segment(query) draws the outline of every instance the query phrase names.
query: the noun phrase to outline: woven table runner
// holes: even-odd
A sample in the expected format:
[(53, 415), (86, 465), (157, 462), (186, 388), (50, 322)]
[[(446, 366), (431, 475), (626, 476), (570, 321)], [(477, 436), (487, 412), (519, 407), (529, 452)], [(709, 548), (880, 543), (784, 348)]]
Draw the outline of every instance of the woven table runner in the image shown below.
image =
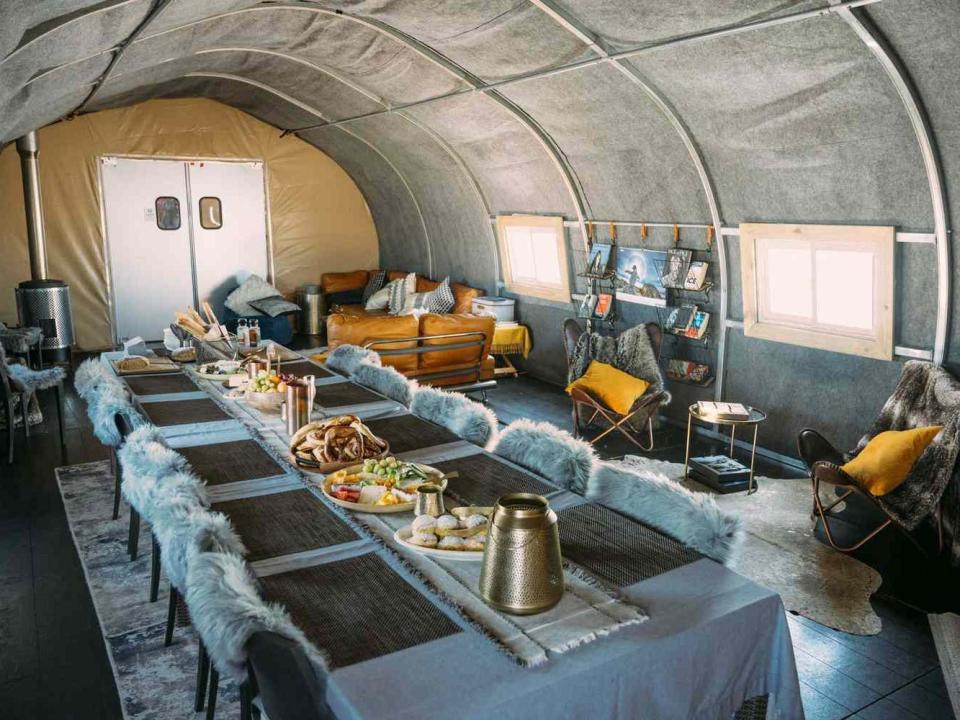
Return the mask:
[(458, 441), (459, 437), (447, 429), (421, 419), (411, 414), (365, 421), (368, 428), (376, 435), (390, 443), (390, 454), (398, 454)]
[(265, 600), (278, 602), (288, 610), (294, 622), (314, 644), (328, 656), (332, 670), (426, 643), (461, 632), (461, 628), (376, 554), (361, 556), (261, 578), (261, 586)]
[(459, 477), (449, 478), (445, 494), (456, 500), (461, 505), (493, 506), (501, 495), (520, 492), (544, 495), (557, 490), (530, 473), (513, 467), (491, 455), (482, 453), (433, 464), (445, 473), (457, 472)]
[(562, 554), (565, 560), (572, 562), (614, 587), (622, 588), (701, 559), (702, 555), (656, 530), (599, 505), (586, 503), (557, 512)]
[(172, 374), (149, 376), (129, 376), (124, 378), (131, 391), (138, 396), (144, 396), (173, 393), (192, 392), (197, 390), (197, 386), (184, 373), (172, 373)]
[(211, 422), (231, 418), (213, 400), (201, 398), (197, 399), (148, 403), (142, 404), (142, 411), (153, 424), (159, 427), (165, 427), (196, 423)]
[(251, 562), (327, 547), (356, 540), (360, 536), (307, 489), (297, 489), (239, 499), (213, 503), (211, 508), (227, 515), (248, 551), (246, 559)]
[(179, 448), (178, 452), (186, 458), (196, 474), (210, 486), (280, 475), (286, 472), (272, 457), (253, 440), (235, 441)]
[(280, 372), (286, 374), (291, 374), (299, 376), (314, 375), (316, 379), (323, 378), (332, 377), (333, 374), (325, 369), (311, 362), (304, 360), (290, 362), (281, 362), (280, 368)]
[(351, 382), (344, 382), (317, 386), (315, 403), (323, 407), (335, 407), (383, 401), (383, 397), (369, 390)]

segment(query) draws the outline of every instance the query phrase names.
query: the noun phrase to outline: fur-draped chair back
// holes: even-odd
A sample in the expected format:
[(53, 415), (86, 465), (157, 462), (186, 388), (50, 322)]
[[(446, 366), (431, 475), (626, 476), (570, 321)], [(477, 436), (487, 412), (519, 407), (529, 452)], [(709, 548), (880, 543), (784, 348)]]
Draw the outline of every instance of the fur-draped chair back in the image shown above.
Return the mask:
[(416, 387), (413, 393), (410, 409), (414, 415), (444, 427), (463, 439), (480, 446), (485, 447), (496, 437), (498, 422), (495, 414), (488, 408), (472, 400), (463, 394), (445, 391), (430, 387)]
[(235, 554), (216, 552), (202, 552), (190, 557), (187, 578), (186, 601), (192, 622), (200, 635), (216, 669), (239, 683), (245, 681), (248, 657), (246, 647), (252, 636), (259, 632), (272, 632), (287, 638), (298, 644), (322, 676), (326, 674), (326, 660), (292, 622), (284, 608), (276, 604), (269, 604), (260, 597), (256, 583), (242, 558)]
[(93, 426), (94, 433), (101, 443), (112, 448), (117, 448), (123, 440), (117, 422), (118, 416), (122, 417), (128, 426), (136, 429), (146, 422), (134, 406), (128, 389), (123, 383), (117, 382), (103, 382), (98, 385), (88, 401), (87, 412)]
[(102, 359), (94, 356), (83, 361), (78, 367), (74, 375), (74, 386), (79, 396), (85, 401), (89, 403), (93, 394), (102, 383), (116, 383), (120, 382)]
[(846, 459), (854, 457), (879, 433), (891, 430), (897, 431), (932, 425), (943, 425), (942, 429), (915, 463), (903, 483), (889, 493), (873, 498), (887, 513), (908, 530), (912, 530), (939, 508), (945, 538), (949, 541), (953, 564), (960, 564), (960, 470), (956, 467), (960, 446), (960, 381), (944, 369), (928, 362), (910, 361), (904, 365), (898, 384), (871, 427)]
[(572, 436), (569, 432), (562, 430), (547, 422), (535, 422), (528, 420), (516, 420), (502, 431), (492, 449), (494, 453), (534, 472), (564, 488), (580, 494), (585, 492), (595, 462), (597, 458), (591, 445)]
[(63, 368), (56, 367), (39, 370), (34, 370), (24, 365), (17, 363), (8, 363), (4, 347), (0, 343), (0, 364), (7, 375), (15, 393), (31, 393), (56, 386), (65, 379), (66, 374)]
[(357, 366), (352, 376), (354, 381), (408, 407), (412, 401), (413, 393), (418, 384), (410, 380), (394, 368), (362, 360)]
[(335, 371), (352, 376), (361, 362), (377, 365), (382, 364), (379, 356), (376, 352), (354, 345), (347, 344), (339, 346), (329, 353), (325, 362), (326, 366)]
[(740, 516), (722, 511), (713, 498), (705, 493), (694, 493), (663, 475), (652, 471), (632, 471), (614, 463), (601, 462), (596, 465), (587, 485), (586, 496), (591, 500), (620, 512), (657, 529), (701, 553), (722, 563), (730, 563), (743, 538), (743, 524)]
[(200, 505), (206, 504), (202, 486), (194, 475), (187, 471), (186, 459), (167, 446), (159, 429), (152, 425), (145, 425), (130, 433), (118, 453), (124, 480), (121, 487), (124, 499), (151, 523), (162, 494), (172, 496), (178, 493), (195, 496)]

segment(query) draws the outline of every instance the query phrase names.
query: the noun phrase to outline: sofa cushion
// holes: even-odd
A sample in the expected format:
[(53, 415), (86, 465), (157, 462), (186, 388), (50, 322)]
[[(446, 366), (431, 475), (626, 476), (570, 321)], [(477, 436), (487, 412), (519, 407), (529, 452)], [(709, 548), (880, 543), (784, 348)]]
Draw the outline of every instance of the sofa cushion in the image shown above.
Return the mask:
[(472, 307), (473, 299), (485, 295), (484, 291), (459, 283), (453, 283), (451, 286), (454, 294), (455, 302), (452, 312), (459, 314), (472, 312)]
[[(469, 314), (452, 314), (442, 315), (429, 313), (420, 317), (419, 332), (420, 336), (435, 336), (458, 333), (479, 331), (485, 334), (484, 344), (480, 352), (475, 348), (426, 353), (422, 355), (419, 367), (424, 369), (464, 363), (475, 363), (490, 353), (490, 348), (495, 327), (495, 317)], [(457, 338), (423, 340), (423, 345), (435, 345), (454, 344), (463, 341)]]
[(282, 315), (300, 312), (300, 306), (288, 301), (281, 296), (275, 296), (248, 301), (249, 305), (258, 311), (263, 313), (273, 318)]
[(383, 288), (386, 282), (386, 271), (380, 270), (369, 272), (369, 278), (362, 295), (362, 301), (364, 304), (368, 301), (370, 297)]
[(447, 277), (433, 290), (429, 293), (429, 308), (430, 312), (438, 314), (446, 314), (452, 311), (456, 303), (455, 297), (449, 282), (449, 277)]
[(389, 271), (387, 274), (387, 282), (391, 281), (404, 278), (409, 274), (403, 271)]
[(321, 277), (321, 286), (324, 294), (340, 293), (355, 290), (362, 290), (368, 281), (369, 276), (369, 272), (365, 270), (359, 270), (348, 272), (339, 272), (323, 273)]
[(409, 273), (404, 278), (391, 281), (387, 288), (390, 288), (388, 311), (391, 315), (397, 315), (401, 313), (406, 305), (409, 297), (415, 293), (416, 281), (416, 273)]
[[(330, 349), (346, 344), (363, 346), (368, 342), (378, 339), (391, 339), (414, 338), (418, 335), (419, 327), (416, 318), (412, 316), (393, 316), (334, 314), (327, 318), (327, 341)], [(417, 354), (408, 355), (382, 356), (382, 363), (402, 371), (417, 369)], [(408, 343), (391, 344), (388, 349), (398, 349), (416, 347), (416, 340)]]
[(419, 293), (429, 292), (434, 290), (441, 284), (439, 282), (423, 276), (418, 275), (416, 285), (416, 292)]
[(363, 309), (369, 311), (374, 311), (387, 310), (390, 302), (391, 296), (394, 291), (395, 283), (399, 283), (403, 281), (395, 281), (375, 292), (363, 302)]
[(229, 294), (224, 302), (225, 307), (240, 316), (261, 316), (260, 312), (249, 305), (249, 301), (278, 296), (280, 292), (262, 278), (255, 274), (249, 276), (243, 283)]

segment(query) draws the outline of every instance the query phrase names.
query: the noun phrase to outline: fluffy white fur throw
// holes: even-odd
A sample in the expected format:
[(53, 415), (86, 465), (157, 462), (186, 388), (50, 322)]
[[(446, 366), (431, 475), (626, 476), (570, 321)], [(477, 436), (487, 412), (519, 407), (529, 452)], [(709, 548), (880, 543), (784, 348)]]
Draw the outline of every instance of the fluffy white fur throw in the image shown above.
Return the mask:
[(125, 385), (121, 383), (101, 382), (93, 391), (89, 397), (87, 411), (93, 426), (94, 433), (103, 444), (114, 448), (119, 446), (122, 440), (116, 421), (118, 415), (125, 417), (131, 427), (137, 428), (144, 423), (142, 416), (137, 412), (132, 403), (130, 395)]
[(381, 365), (380, 356), (372, 351), (353, 345), (340, 345), (328, 354), (325, 364), (332, 370), (351, 376), (357, 369), (361, 362), (365, 362), (376, 365)]
[(78, 395), (87, 402), (91, 401), (92, 394), (101, 383), (120, 383), (103, 361), (96, 357), (91, 357), (81, 363), (74, 374), (74, 385)]
[(559, 486), (581, 494), (585, 491), (596, 457), (591, 445), (548, 423), (517, 419), (502, 431), (497, 442), (493, 448), (493, 452), (544, 477)]
[(651, 470), (627, 470), (622, 465), (603, 462), (597, 464), (587, 486), (586, 497), (616, 510), (658, 529), (701, 553), (722, 563), (730, 563), (743, 538), (743, 523), (739, 516), (721, 510), (712, 497), (704, 493), (693, 493), (662, 474)]
[(152, 522), (152, 530), (161, 550), (161, 561), (164, 572), (171, 583), (183, 593), (186, 589), (189, 561), (197, 554), (208, 551), (227, 552), (242, 556), (245, 552), (242, 542), (233, 529), (229, 519), (221, 513), (210, 512), (191, 498), (183, 495), (163, 498), (157, 505)]
[(495, 414), (488, 408), (459, 393), (447, 392), (429, 387), (419, 387), (414, 390), (410, 408), (411, 412), (419, 417), (442, 426), (467, 441), (485, 447), (496, 438), (498, 422)]
[(325, 659), (292, 622), (284, 609), (279, 605), (266, 603), (258, 594), (255, 582), (243, 560), (237, 555), (221, 553), (199, 553), (191, 558), (188, 571), (186, 599), (192, 621), (199, 633), (217, 670), (238, 682), (246, 680), (246, 644), (254, 633), (262, 631), (275, 632), (300, 644), (309, 658), (325, 673), (327, 665)]
[(358, 383), (402, 404), (408, 408), (411, 404), (413, 393), (416, 383), (409, 380), (402, 374), (392, 367), (381, 366), (367, 361), (362, 361), (357, 366), (352, 377)]

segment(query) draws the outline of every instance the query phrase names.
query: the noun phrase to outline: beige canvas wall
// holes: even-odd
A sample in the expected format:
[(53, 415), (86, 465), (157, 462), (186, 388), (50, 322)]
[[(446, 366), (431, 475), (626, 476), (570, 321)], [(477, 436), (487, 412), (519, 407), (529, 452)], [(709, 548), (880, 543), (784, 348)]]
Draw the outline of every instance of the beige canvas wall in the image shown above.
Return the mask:
[[(232, 108), (207, 99), (152, 100), (132, 107), (99, 112), (49, 126), (39, 131), (41, 180), (50, 276), (70, 283), (78, 345), (89, 350), (110, 345), (111, 337), (96, 158), (108, 154), (219, 158), (237, 157), (263, 159), (266, 168), (277, 287), (288, 295), (304, 282), (318, 282), (322, 272), (378, 267), (378, 243), (374, 223), (362, 195), (345, 171), (324, 153), (292, 136), (281, 138), (278, 130)], [(29, 276), (19, 159), (13, 144), (0, 153), (0, 321), (16, 321), (14, 286)]]

